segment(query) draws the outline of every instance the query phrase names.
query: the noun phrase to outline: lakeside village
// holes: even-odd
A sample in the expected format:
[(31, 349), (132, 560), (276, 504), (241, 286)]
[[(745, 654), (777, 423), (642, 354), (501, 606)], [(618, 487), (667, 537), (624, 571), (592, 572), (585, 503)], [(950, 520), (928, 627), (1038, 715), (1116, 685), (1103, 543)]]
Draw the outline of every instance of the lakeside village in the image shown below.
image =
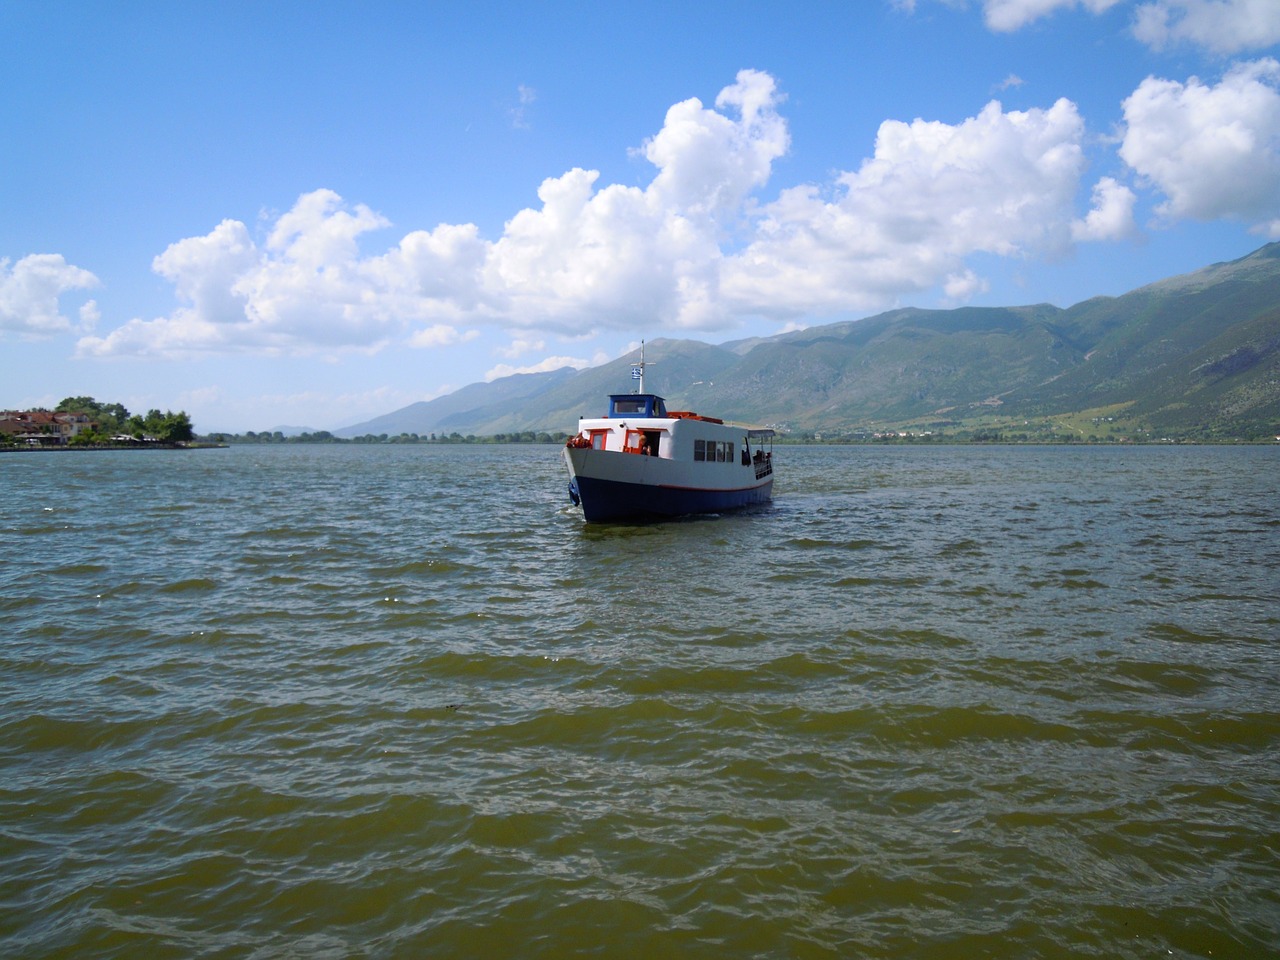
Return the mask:
[(185, 412), (151, 410), (144, 415), (131, 414), (121, 403), (101, 404), (89, 397), (66, 398), (53, 410), (0, 411), (0, 449), (149, 448), (172, 448), (191, 444), (195, 439), (191, 421)]
[(337, 437), (327, 431), (303, 432), (286, 436), (281, 431), (264, 431), (260, 433), (197, 435), (187, 413), (153, 410), (143, 415), (132, 414), (120, 403), (103, 404), (90, 397), (65, 398), (54, 410), (42, 409), (0, 411), (0, 450), (145, 449), (164, 449), (225, 446), (232, 444), (294, 443), (564, 443), (570, 434), (534, 431), (478, 437), (458, 434), (403, 435), (371, 434), (350, 439)]

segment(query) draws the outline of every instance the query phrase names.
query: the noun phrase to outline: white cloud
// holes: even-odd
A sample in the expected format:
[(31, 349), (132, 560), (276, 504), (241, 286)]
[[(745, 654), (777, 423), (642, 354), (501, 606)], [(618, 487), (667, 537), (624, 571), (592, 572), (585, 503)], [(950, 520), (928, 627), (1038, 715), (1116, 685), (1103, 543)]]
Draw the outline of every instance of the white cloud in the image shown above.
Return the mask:
[(775, 111), (780, 98), (771, 76), (748, 69), (718, 96), (715, 111), (692, 99), (672, 107), (660, 132), (644, 144), (643, 153), (659, 170), (647, 189), (615, 185), (596, 189), (597, 172), (578, 169), (542, 182), (539, 208), (518, 211), (495, 243), (480, 239), (475, 225), (441, 225), (432, 231), (413, 231), (382, 256), (362, 257), (359, 238), (390, 224), (363, 204), (350, 208), (329, 189), (308, 193), (276, 221), (263, 248), (256, 247), (243, 223), (227, 220), (205, 236), (178, 241), (155, 260), (154, 270), (171, 281), (182, 305), (167, 317), (132, 320), (103, 337), (84, 337), (77, 346), (82, 356), (169, 355), (244, 350), (290, 353), (379, 348), (402, 337), (417, 345), (443, 346), (467, 338), (443, 328), (482, 322), (576, 334), (597, 326), (708, 326), (727, 322), (715, 291), (721, 238), (738, 216), (749, 194), (767, 181), (773, 161), (788, 149), (786, 123)]
[[(1184, 43), (1200, 46), (1223, 56), (1251, 50), (1261, 50), (1280, 42), (1280, 4), (1275, 0), (1146, 0), (1137, 6), (1133, 19), (1133, 33), (1138, 40), (1157, 50)], [(990, 30), (1007, 33), (1015, 32), (1058, 12), (1079, 9), (1098, 15), (1121, 5), (1127, 0), (982, 0), (984, 20)], [(916, 0), (890, 0), (891, 7), (912, 15), (917, 7)], [(965, 8), (968, 0), (937, 0), (947, 6)]]
[(508, 222), (502, 238), (495, 243), (486, 268), (486, 289), (502, 297), (501, 310), (514, 325), (572, 333), (590, 326), (630, 327), (655, 325), (708, 329), (729, 323), (716, 291), (720, 243), (752, 191), (767, 182), (773, 162), (790, 146), (785, 122), (775, 111), (780, 98), (773, 78), (747, 69), (717, 97), (717, 106), (737, 115), (737, 119), (705, 107), (694, 98), (669, 109), (662, 130), (644, 144), (643, 154), (659, 171), (647, 189), (612, 184), (596, 190), (597, 172), (577, 169), (543, 182), (538, 192), (542, 208), (522, 210)]
[(960, 272), (949, 275), (944, 281), (943, 288), (946, 302), (952, 305), (959, 305), (967, 302), (977, 294), (986, 292), (989, 288), (989, 282), (979, 276), (969, 268)]
[(99, 279), (89, 271), (69, 264), (59, 254), (34, 254), (23, 257), (11, 266), (9, 259), (0, 259), (0, 333), (7, 331), (26, 337), (45, 337), (70, 331), (91, 329), (98, 318), (97, 304), (91, 300), (80, 308), (78, 326), (60, 312), (59, 299), (65, 292), (96, 287)]
[(545, 341), (541, 339), (515, 338), (508, 347), (496, 351), (501, 355), (511, 360), (530, 352), (540, 351), (545, 348)]
[(523, 374), (549, 372), (566, 367), (571, 367), (575, 369), (583, 369), (593, 365), (592, 361), (579, 358), (560, 356), (551, 356), (536, 364), (521, 367), (517, 367), (505, 364), (500, 364), (489, 370), (484, 376), (484, 381), (489, 382), (512, 375)]
[(512, 126), (517, 129), (530, 129), (530, 124), (526, 116), (526, 108), (535, 102), (537, 98), (536, 90), (521, 83), (517, 89), (517, 105), (509, 109), (508, 113)]
[(360, 258), (358, 243), (360, 235), (390, 226), (389, 221), (360, 204), (349, 212), (338, 195), (326, 189), (303, 195), (294, 207), (278, 220), (257, 263), (236, 282), (232, 291), (245, 299), (246, 333), (262, 335), (268, 342), (294, 349), (304, 344), (329, 349), (363, 345), (375, 349), (390, 341), (402, 329), (401, 317), (389, 315), (385, 287), (367, 275), (366, 262)]
[(773, 161), (786, 153), (790, 143), (785, 121), (775, 111), (781, 99), (773, 78), (759, 71), (745, 70), (738, 73), (736, 83), (720, 92), (715, 104), (718, 109), (730, 108), (740, 116), (736, 121), (721, 113), (705, 109), (697, 99), (688, 100), (669, 108), (662, 131), (645, 144), (643, 155), (660, 170), (648, 191), (664, 208), (677, 210), (687, 217), (713, 217), (736, 211), (749, 192), (767, 182)]
[(381, 256), (366, 261), (361, 268), (361, 275), (372, 291), (376, 291), (386, 315), (427, 322), (462, 322), (477, 318), (497, 318), (498, 298), (485, 289), (484, 271), (492, 245), (481, 239), (474, 224), (455, 225), (441, 224), (432, 231), (415, 231), (405, 236), (396, 247)]
[(173, 283), (178, 297), (189, 304), (192, 312), (213, 322), (225, 324), (243, 322), (245, 318), (245, 296), (234, 289), (241, 277), (257, 264), (257, 251), (244, 225), (237, 221), (225, 220), (206, 236), (190, 238), (174, 243), (152, 261), (153, 270)]
[(450, 346), (476, 339), (481, 334), (476, 330), (460, 331), (454, 327), (442, 324), (438, 324), (415, 331), (408, 339), (408, 345), (417, 348), (434, 348)]
[[(415, 231), (382, 256), (362, 258), (357, 243), (363, 234), (389, 226), (387, 220), (360, 204), (350, 211), (333, 191), (320, 190), (301, 196), (293, 208), (277, 220), (263, 249), (255, 245), (243, 223), (227, 219), (207, 235), (180, 240), (155, 259), (152, 269), (173, 283), (182, 305), (170, 315), (152, 320), (133, 319), (104, 337), (83, 337), (77, 347), (81, 356), (143, 355), (176, 356), (204, 352), (262, 351), (277, 354), (351, 350), (375, 350), (398, 337), (407, 336), (413, 345), (459, 343), (475, 334), (445, 335), (437, 324), (473, 315), (478, 307), (476, 268), (483, 262), (485, 248), (472, 225), (439, 227), (433, 232)], [(414, 323), (438, 323), (413, 333)]]
[(1135, 14), (1134, 33), (1139, 40), (1158, 50), (1181, 43), (1192, 43), (1224, 56), (1250, 50), (1260, 50), (1280, 42), (1280, 4), (1275, 0), (1155, 0), (1140, 5)]
[(1126, 239), (1135, 235), (1137, 231), (1132, 212), (1137, 198), (1132, 190), (1110, 177), (1102, 177), (1094, 187), (1092, 195), (1092, 208), (1084, 219), (1073, 221), (1071, 226), (1073, 239), (1083, 242)]
[(1168, 199), (1156, 209), (1163, 217), (1208, 220), (1228, 218), (1258, 225), (1276, 235), (1270, 224), (1280, 215), (1280, 65), (1270, 58), (1233, 66), (1217, 86), (1208, 86), (1193, 76), (1186, 84), (1149, 76), (1123, 104), (1126, 127), (1119, 155), (1148, 183), (1163, 192)]
[(938, 122), (885, 122), (879, 130), (874, 157), (839, 178), (840, 193), (829, 201), (812, 185), (784, 191), (777, 202), (764, 207), (757, 240), (727, 263), (721, 289), (742, 310), (780, 317), (882, 306), (904, 292), (924, 290), (963, 272), (963, 258), (978, 251), (1013, 257), (1062, 250), (1069, 241), (1070, 210), (1084, 163), (1080, 142), (1085, 128), (1074, 104), (1060, 99), (1051, 109), (1004, 113), (999, 102), (990, 102), (979, 115), (954, 126)]
[(80, 307), (78, 312), (80, 319), (80, 329), (87, 332), (93, 329), (101, 318), (101, 312), (97, 303), (95, 300), (90, 299)]
[(1060, 9), (1071, 9), (1081, 7), (1095, 14), (1101, 13), (1117, 5), (1122, 0), (986, 0), (983, 6), (986, 23), (993, 30), (1004, 32), (1016, 31), (1041, 18), (1048, 16)]
[[(760, 194), (791, 142), (776, 82), (762, 71), (743, 70), (710, 107), (693, 98), (671, 106), (660, 129), (635, 151), (655, 168), (648, 185), (601, 184), (599, 172), (576, 168), (541, 182), (537, 205), (514, 213), (496, 240), (483, 239), (474, 223), (411, 231), (382, 251), (362, 251), (389, 220), (326, 189), (303, 194), (289, 211), (264, 223), (258, 244), (243, 223), (228, 219), (203, 236), (177, 241), (154, 260), (154, 270), (173, 284), (179, 306), (166, 316), (134, 320), (77, 344), (82, 356), (255, 352), (279, 355), (375, 351), (394, 344), (441, 351), (475, 338), (481, 326), (505, 327), (511, 338), (508, 360), (542, 349), (541, 336), (576, 337), (602, 329), (720, 330), (751, 314), (795, 325), (810, 316), (881, 308), (908, 294), (937, 288), (951, 301), (964, 301), (988, 289), (966, 261), (974, 253), (1016, 258), (1059, 255), (1075, 241), (1121, 238), (1132, 231), (1133, 192), (1112, 179), (1098, 182), (1092, 210), (1081, 220), (1075, 206), (1084, 169), (1084, 123), (1072, 101), (1062, 99), (1048, 108), (1006, 112), (996, 100), (962, 123), (887, 120), (879, 129), (873, 156), (828, 183), (792, 186), (767, 201)], [(1180, 179), (1140, 149), (1160, 126), (1134, 93), (1126, 146), (1139, 176), (1176, 196)], [(1250, 82), (1275, 97), (1260, 66)], [(1020, 4), (1023, 14), (1055, 5)]]

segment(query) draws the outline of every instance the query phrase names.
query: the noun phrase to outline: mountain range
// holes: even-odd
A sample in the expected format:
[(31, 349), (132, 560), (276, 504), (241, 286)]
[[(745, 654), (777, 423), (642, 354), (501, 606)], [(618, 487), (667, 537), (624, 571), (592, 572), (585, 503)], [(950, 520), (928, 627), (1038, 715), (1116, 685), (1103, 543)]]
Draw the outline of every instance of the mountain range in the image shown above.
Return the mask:
[[(1243, 258), (1151, 284), (1118, 297), (1095, 297), (1065, 309), (1048, 304), (939, 310), (908, 308), (773, 336), (710, 345), (701, 341), (658, 339), (645, 344), (646, 389), (666, 397), (670, 409), (685, 409), (802, 436), (853, 437), (902, 433), (928, 436), (1105, 439), (1259, 439), (1280, 436), (1280, 243), (1271, 243)], [(339, 437), (389, 433), (488, 435), (526, 431), (574, 432), (579, 416), (599, 416), (607, 394), (630, 392), (636, 352), (598, 367), (517, 375), (467, 387), (334, 432)]]

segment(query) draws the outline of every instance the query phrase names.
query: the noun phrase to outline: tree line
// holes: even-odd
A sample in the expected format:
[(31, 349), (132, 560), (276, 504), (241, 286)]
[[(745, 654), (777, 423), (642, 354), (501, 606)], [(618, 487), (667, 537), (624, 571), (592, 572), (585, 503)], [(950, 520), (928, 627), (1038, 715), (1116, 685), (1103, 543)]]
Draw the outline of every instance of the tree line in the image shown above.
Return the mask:
[(69, 440), (70, 445), (92, 445), (112, 443), (116, 437), (125, 436), (138, 440), (149, 438), (165, 443), (192, 442), (194, 432), (189, 416), (183, 411), (176, 412), (153, 409), (143, 414), (133, 414), (121, 403), (101, 403), (90, 396), (64, 398), (51, 413), (75, 413), (87, 415), (93, 425), (89, 429), (82, 430)]
[(570, 436), (564, 432), (526, 431), (483, 436), (463, 435), (457, 432), (423, 435), (405, 432), (397, 435), (381, 434), (367, 434), (351, 438), (340, 438), (327, 431), (304, 432), (287, 436), (280, 431), (247, 432), (243, 434), (217, 433), (200, 439), (218, 443), (281, 444), (314, 443), (343, 444), (421, 444), (432, 443), (455, 444), (548, 443), (562, 443)]

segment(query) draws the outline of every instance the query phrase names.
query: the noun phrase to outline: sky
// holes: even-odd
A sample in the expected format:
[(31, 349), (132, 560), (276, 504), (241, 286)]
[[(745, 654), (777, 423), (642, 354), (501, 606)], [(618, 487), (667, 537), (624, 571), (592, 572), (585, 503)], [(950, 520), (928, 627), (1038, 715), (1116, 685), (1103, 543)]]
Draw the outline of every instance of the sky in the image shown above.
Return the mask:
[(1073, 304), (1243, 256), (1280, 236), (1280, 0), (850, 0), (846, 2), (415, 2), (307, 3), (0, 0), (0, 410), (51, 407), (67, 396), (189, 414), (198, 433), (303, 427), (336, 430), (478, 382), (520, 372), (599, 365), (660, 336), (720, 343), (875, 315), (891, 308)]

